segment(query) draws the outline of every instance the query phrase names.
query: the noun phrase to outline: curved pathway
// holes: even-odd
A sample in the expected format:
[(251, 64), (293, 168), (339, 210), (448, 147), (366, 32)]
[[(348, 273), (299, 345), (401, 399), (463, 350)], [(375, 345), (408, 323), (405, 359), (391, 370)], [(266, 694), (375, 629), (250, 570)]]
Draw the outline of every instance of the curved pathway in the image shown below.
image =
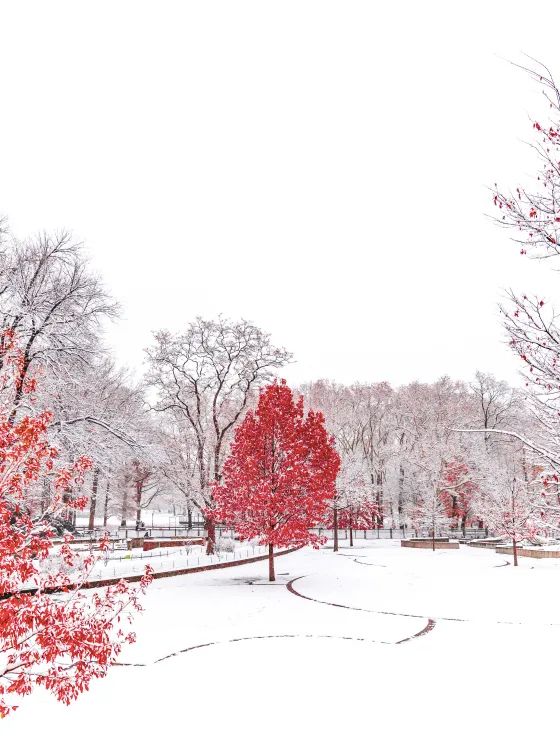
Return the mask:
[(112, 666), (131, 667), (145, 667), (158, 664), (171, 658), (202, 648), (220, 645), (237, 643), (254, 640), (283, 639), (287, 638), (310, 639), (331, 639), (361, 642), (371, 644), (377, 644), (390, 645), (399, 644), (420, 635), (420, 633), (417, 634), (398, 642), (393, 642), (369, 639), (361, 637), (339, 635), (321, 634), (291, 634), (261, 635), (233, 638), (226, 640), (219, 640), (195, 645), (187, 647), (156, 659), (149, 663), (138, 663), (114, 662)]

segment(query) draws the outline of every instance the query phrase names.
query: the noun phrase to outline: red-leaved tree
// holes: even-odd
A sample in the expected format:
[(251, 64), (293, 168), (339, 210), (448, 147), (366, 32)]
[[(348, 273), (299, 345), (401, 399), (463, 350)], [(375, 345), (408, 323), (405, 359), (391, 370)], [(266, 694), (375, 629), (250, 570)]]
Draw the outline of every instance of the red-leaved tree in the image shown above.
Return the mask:
[[(356, 498), (346, 506), (339, 511), (337, 515), (337, 524), (340, 529), (347, 529), (349, 533), (349, 545), (353, 547), (353, 535), (354, 531), (371, 529), (373, 524), (372, 520), (376, 519), (379, 512), (379, 508), (377, 503), (369, 500)], [(328, 518), (328, 528), (334, 528), (334, 515), (331, 513)]]
[(249, 412), (236, 431), (230, 454), (224, 466), (222, 483), (213, 487), (216, 504), (215, 519), (234, 529), (242, 539), (258, 538), (269, 549), (269, 580), (274, 582), (274, 547), (301, 544), (319, 545), (321, 539), (309, 529), (322, 522), (327, 511), (327, 502), (334, 497), (336, 490), (335, 483), (340, 463), (339, 457), (334, 447), (334, 440), (325, 430), (323, 414), (310, 411), (305, 416), (302, 397), (295, 399), (291, 390), (283, 380), (261, 390), (257, 410)]
[(442, 474), (439, 496), (449, 517), (460, 522), (462, 532), (464, 536), (466, 526), (476, 518), (473, 508), (473, 502), (476, 498), (478, 490), (476, 483), (471, 477), (472, 473), (471, 469), (464, 461), (454, 458), (445, 464)]
[[(53, 416), (47, 412), (33, 413), (33, 393), (37, 384), (26, 382), (29, 413), (21, 418), (6, 406), (11, 404), (10, 399), (3, 400), (18, 384), (21, 375), (21, 357), (14, 345), (11, 333), (5, 333), (0, 359), (0, 718), (17, 707), (13, 704), (16, 696), (29, 694), (35, 686), (41, 686), (52, 692), (58, 700), (68, 703), (88, 688), (92, 678), (104, 676), (124, 644), (134, 640), (134, 634), (121, 629), (119, 621), (130, 618), (127, 607), (139, 609), (138, 590), (143, 590), (151, 578), (148, 570), (139, 588), (132, 588), (124, 581), (105, 589), (86, 594), (81, 590), (96, 560), (94, 552), (81, 554), (70, 548), (70, 534), (59, 544), (55, 544), (52, 520), (69, 509), (84, 509), (87, 499), (79, 494), (84, 475), (92, 465), (86, 457), (78, 458), (71, 467), (60, 466), (57, 450), (48, 440), (47, 431)], [(45, 479), (53, 490), (49, 499), (41, 498), (41, 507), (37, 503), (37, 489), (42, 489)], [(101, 550), (109, 544), (101, 541)]]

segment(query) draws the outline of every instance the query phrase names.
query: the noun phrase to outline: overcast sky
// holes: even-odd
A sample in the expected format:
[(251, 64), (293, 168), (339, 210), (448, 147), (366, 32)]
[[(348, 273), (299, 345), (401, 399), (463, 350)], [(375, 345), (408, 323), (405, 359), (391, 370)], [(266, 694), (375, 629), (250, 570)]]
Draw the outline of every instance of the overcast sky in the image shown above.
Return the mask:
[(513, 186), (533, 170), (533, 154), (521, 141), (532, 138), (529, 116), (542, 117), (545, 106), (537, 85), (505, 60), (523, 61), (522, 51), (544, 60), (560, 78), (559, 4), (470, 3), (428, 2), (381, 3), (346, 0), (151, 2), (24, 2), (0, 0), (0, 138), (0, 209), (17, 235), (68, 227), (85, 244), (93, 263), (123, 306), (123, 319), (108, 332), (118, 360), (139, 370), (153, 329), (179, 329), (196, 315), (246, 317), (272, 333), (274, 340), (293, 351), (297, 362), (287, 372), (293, 382), (322, 377), (348, 382), (432, 380), (443, 374), (469, 379), (477, 368), (514, 381), (518, 363), (505, 344), (496, 307), (505, 287), (554, 296), (560, 281), (549, 266), (527, 260), (484, 213), (493, 213), (488, 188), (494, 181)]

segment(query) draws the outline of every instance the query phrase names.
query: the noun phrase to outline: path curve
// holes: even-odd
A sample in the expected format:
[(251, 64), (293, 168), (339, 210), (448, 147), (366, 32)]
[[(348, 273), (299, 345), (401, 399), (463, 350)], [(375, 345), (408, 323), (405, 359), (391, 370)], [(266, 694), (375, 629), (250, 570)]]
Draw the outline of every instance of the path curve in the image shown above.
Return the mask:
[(457, 617), (441, 616), (433, 617), (421, 614), (413, 614), (371, 609), (326, 601), (320, 600), (304, 594), (298, 591), (293, 587), (293, 583), (306, 577), (308, 575), (302, 575), (288, 582), (286, 586), (290, 593), (301, 598), (325, 605), (339, 608), (383, 615), (406, 617), (434, 621), (434, 626), (437, 621), (445, 621), (463, 623), (489, 622), (493, 624), (520, 626), (533, 626), (560, 627), (560, 623), (546, 623), (538, 625), (527, 622), (499, 620), (482, 620)]
[(260, 635), (241, 637), (224, 640), (220, 640), (194, 645), (169, 654), (159, 658), (149, 663), (129, 663), (116, 661), (110, 665), (125, 667), (146, 667), (151, 665), (155, 665), (169, 659), (201, 648), (219, 645), (236, 643), (253, 640), (295, 638), (312, 639), (338, 639), (348, 641), (354, 641), (372, 644), (395, 645), (413, 638), (420, 634), (409, 637), (397, 642), (392, 642), (380, 640), (376, 640), (360, 637), (340, 635), (320, 634), (297, 634)]
[(351, 558), (355, 563), (368, 566), (372, 566), (384, 568), (387, 568), (387, 565), (377, 563), (369, 562), (364, 562), (357, 560), (366, 556), (362, 555), (355, 556), (347, 554), (338, 554), (345, 558)]

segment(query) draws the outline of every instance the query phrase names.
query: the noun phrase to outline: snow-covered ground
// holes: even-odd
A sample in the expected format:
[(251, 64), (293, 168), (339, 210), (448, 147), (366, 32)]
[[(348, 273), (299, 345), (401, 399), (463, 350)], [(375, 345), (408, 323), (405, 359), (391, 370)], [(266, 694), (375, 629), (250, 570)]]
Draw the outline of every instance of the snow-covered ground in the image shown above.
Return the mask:
[(389, 750), (494, 750), (498, 744), (511, 751), (554, 746), (556, 737), (558, 654), (560, 634), (560, 560), (521, 560), (519, 569), (505, 563), (512, 557), (470, 548), (437, 551), (401, 549), (397, 541), (359, 541), (355, 549), (300, 551), (277, 558), (277, 583), (266, 582), (266, 562), (155, 581), (145, 599), (145, 612), (135, 621), (139, 641), (124, 652), (122, 662), (141, 665), (116, 667), (68, 709), (40, 691), (22, 701), (20, 710), (0, 723), (0, 739), (6, 749), (89, 750), (106, 743), (113, 749), (156, 750), (178, 749), (233, 750), (374, 749)]
[[(234, 541), (232, 546), (233, 550), (222, 550), (213, 555), (206, 555), (205, 546), (183, 546), (158, 548), (145, 552), (141, 549), (123, 550), (110, 550), (102, 554), (90, 572), (88, 580), (96, 581), (143, 574), (146, 566), (150, 565), (155, 572), (172, 571), (218, 564), (224, 562), (236, 561), (267, 554), (268, 548), (257, 544)], [(64, 568), (59, 556), (53, 555), (51, 560), (47, 560), (43, 565), (44, 569), (58, 571), (62, 568), (71, 577), (80, 573), (80, 567)], [(87, 555), (88, 545), (82, 547), (75, 547), (74, 552), (81, 555)], [(29, 587), (34, 583), (30, 579)]]

